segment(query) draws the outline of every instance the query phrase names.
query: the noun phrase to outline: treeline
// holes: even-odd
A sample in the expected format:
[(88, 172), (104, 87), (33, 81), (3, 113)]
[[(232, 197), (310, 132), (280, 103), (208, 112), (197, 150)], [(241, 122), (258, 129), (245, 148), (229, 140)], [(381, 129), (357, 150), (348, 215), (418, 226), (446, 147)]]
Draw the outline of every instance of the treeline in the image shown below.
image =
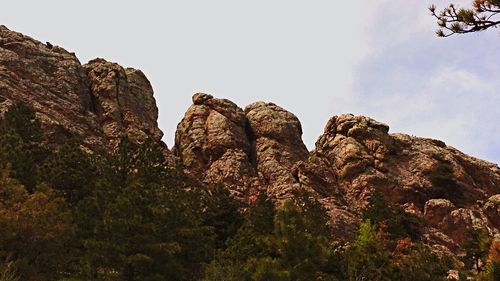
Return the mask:
[[(418, 240), (419, 219), (407, 214), (399, 208), (387, 204), (379, 194), (375, 194), (353, 241), (340, 242), (332, 235), (326, 211), (319, 202), (303, 190), (297, 190), (294, 197), (278, 206), (264, 194), (260, 194), (251, 206), (243, 206), (221, 185), (206, 187), (188, 178), (180, 168), (171, 168), (167, 165), (160, 145), (150, 140), (138, 145), (124, 136), (114, 154), (88, 152), (76, 138), (52, 150), (46, 146), (41, 128), (32, 108), (22, 103), (17, 103), (6, 112), (0, 122), (0, 281), (30, 280), (122, 280), (126, 281), (153, 280), (259, 281), (290, 280), (445, 280), (449, 269), (458, 266), (445, 256), (439, 256)], [(480, 236), (471, 241), (470, 252), (464, 259), (464, 266), (458, 265), (463, 279), (472, 274), (479, 280), (499, 280), (500, 245)]]

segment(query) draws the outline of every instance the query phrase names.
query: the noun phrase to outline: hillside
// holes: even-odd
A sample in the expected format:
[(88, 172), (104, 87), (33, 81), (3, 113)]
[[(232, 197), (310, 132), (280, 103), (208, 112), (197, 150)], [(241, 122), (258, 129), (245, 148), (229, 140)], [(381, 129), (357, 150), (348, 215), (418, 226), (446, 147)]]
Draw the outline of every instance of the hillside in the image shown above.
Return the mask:
[(336, 241), (348, 241), (356, 237), (360, 225), (377, 196), (381, 196), (383, 201), (419, 222), (410, 226), (411, 235), (441, 254), (455, 256), (462, 255), (471, 232), (484, 233), (492, 238), (500, 235), (500, 169), (498, 165), (469, 156), (438, 140), (389, 133), (389, 126), (367, 117), (344, 114), (332, 117), (325, 126), (324, 133), (318, 138), (314, 150), (308, 151), (302, 140), (302, 126), (294, 114), (271, 102), (257, 102), (242, 108), (227, 99), (220, 99), (204, 93), (197, 93), (192, 98), (193, 103), (177, 127), (174, 147), (170, 150), (161, 140), (163, 134), (157, 124), (158, 110), (150, 83), (140, 70), (129, 68), (99, 58), (82, 65), (74, 54), (51, 44), (44, 44), (0, 25), (0, 112), (4, 113), (15, 103), (21, 101), (33, 106), (43, 130), (46, 147), (55, 148), (74, 138), (79, 139), (87, 151), (114, 153), (124, 134), (137, 143), (152, 141), (160, 146), (170, 168), (180, 167), (190, 185), (211, 186), (222, 184), (242, 205), (242, 211), (256, 204), (260, 194), (265, 194), (281, 207), (300, 190), (306, 190), (311, 197), (318, 201), (328, 214), (327, 220)]

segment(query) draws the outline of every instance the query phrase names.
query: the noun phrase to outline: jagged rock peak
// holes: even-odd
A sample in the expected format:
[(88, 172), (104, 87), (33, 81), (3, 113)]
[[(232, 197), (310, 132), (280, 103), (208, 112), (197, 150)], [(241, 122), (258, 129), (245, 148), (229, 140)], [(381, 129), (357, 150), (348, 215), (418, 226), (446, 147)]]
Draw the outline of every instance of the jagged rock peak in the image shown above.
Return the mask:
[(144, 74), (139, 70), (131, 68), (124, 68), (117, 64), (99, 58), (90, 61), (84, 66), (90, 85), (90, 93), (94, 102), (94, 109), (99, 118), (100, 123), (105, 136), (112, 144), (116, 144), (121, 135), (125, 134), (136, 140), (144, 140), (149, 136), (156, 140), (160, 140), (163, 135), (157, 124), (158, 112), (155, 99), (154, 100), (152, 86)]
[(302, 140), (302, 130), (300, 122), (296, 116), (273, 103), (256, 102), (246, 107), (245, 112), (251, 133), (253, 148), (255, 152), (257, 170), (263, 182), (267, 184), (267, 192), (279, 198), (289, 196), (293, 188), (297, 188), (299, 184), (297, 178), (293, 175), (292, 168), (300, 161), (306, 160), (309, 154)]
[(251, 145), (247, 135), (247, 121), (243, 110), (229, 100), (214, 98), (210, 95), (198, 93), (193, 96), (193, 103), (186, 112), (184, 117), (178, 125), (176, 133), (174, 151), (188, 172), (208, 184), (224, 183), (241, 199), (247, 198), (248, 194), (258, 186), (256, 171), (252, 162), (252, 154)]
[(197, 93), (192, 98), (193, 104), (187, 111), (183, 119), (178, 125), (174, 150), (188, 171), (198, 176), (206, 183), (212, 183), (223, 182), (241, 198), (251, 201), (258, 190), (266, 191), (270, 196), (281, 197), (290, 195), (291, 188), (298, 183), (292, 173), (292, 168), (298, 161), (305, 160), (308, 156), (308, 152), (301, 139), (302, 131), (300, 123), (295, 115), (272, 103), (257, 102), (246, 107), (244, 111), (232, 102), (226, 99), (219, 99), (205, 93)]
[(2, 78), (0, 82), (0, 112), (5, 111), (9, 106), (17, 101), (29, 102), (35, 109), (50, 143), (54, 144), (64, 142), (70, 135), (81, 137), (88, 147), (112, 149), (120, 135), (127, 134), (138, 140), (144, 139), (148, 135), (159, 141), (162, 135), (157, 125), (158, 112), (150, 83), (141, 71), (130, 68), (125, 69), (118, 65), (101, 59), (93, 60), (82, 66), (76, 56), (60, 47), (48, 43), (44, 44), (29, 37), (10, 30), (4, 26), (0, 26), (0, 71)]

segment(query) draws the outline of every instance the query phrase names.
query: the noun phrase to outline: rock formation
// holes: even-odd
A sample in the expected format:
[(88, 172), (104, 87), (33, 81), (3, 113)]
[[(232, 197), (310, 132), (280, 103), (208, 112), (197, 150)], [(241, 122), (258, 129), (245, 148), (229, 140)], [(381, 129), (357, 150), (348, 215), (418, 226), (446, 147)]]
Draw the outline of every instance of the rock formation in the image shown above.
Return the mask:
[(150, 83), (141, 71), (130, 68), (125, 69), (118, 65), (99, 59), (94, 60), (82, 66), (75, 55), (57, 46), (49, 46), (24, 35), (11, 31), (4, 26), (0, 26), (0, 112), (5, 111), (8, 106), (17, 101), (24, 101), (33, 105), (51, 143), (61, 143), (71, 136), (84, 138), (84, 143), (93, 148), (112, 148), (121, 134), (127, 134), (139, 140), (150, 136), (159, 142), (163, 134), (157, 126), (158, 112)]
[[(227, 99), (215, 98), (208, 94), (198, 93), (193, 96), (193, 103), (177, 127), (172, 157), (183, 166), (187, 174), (206, 184), (224, 184), (237, 198), (250, 205), (259, 192), (265, 192), (280, 203), (291, 196), (296, 189), (305, 188), (323, 204), (329, 213), (334, 231), (341, 238), (353, 234), (370, 197), (377, 189), (389, 203), (398, 205), (423, 220), (424, 224), (419, 231), (423, 240), (437, 248), (456, 252), (464, 241), (468, 229), (480, 230), (498, 236), (500, 227), (500, 169), (497, 165), (468, 156), (438, 140), (389, 133), (389, 126), (367, 117), (346, 114), (332, 117), (327, 124), (313, 151), (308, 151), (302, 141), (302, 127), (296, 116), (273, 103), (256, 102), (243, 109)], [(4, 111), (10, 104), (20, 100), (28, 102), (34, 106), (43, 125), (50, 144), (61, 143), (71, 135), (81, 137), (89, 148), (112, 149), (121, 135), (126, 134), (139, 141), (148, 137), (161, 142), (162, 133), (157, 125), (158, 112), (150, 83), (142, 72), (100, 59), (81, 65), (75, 55), (57, 46), (48, 46), (0, 25), (0, 111)]]
[(301, 124), (294, 115), (274, 104), (259, 102), (249, 105), (243, 110), (230, 101), (200, 93), (193, 96), (193, 103), (178, 127), (174, 149), (186, 171), (207, 184), (223, 183), (244, 201), (251, 203), (253, 196), (261, 190), (280, 201), (291, 196), (295, 188), (306, 188), (320, 200), (330, 213), (335, 230), (345, 235), (354, 232), (360, 216), (374, 190), (380, 191), (388, 202), (399, 205), (424, 220), (426, 227), (422, 229), (423, 237), (431, 244), (444, 245), (453, 251), (464, 241), (467, 229), (482, 230), (493, 235), (498, 234), (500, 179), (500, 170), (497, 165), (476, 159), (466, 155), (438, 140), (412, 137), (401, 134), (389, 134), (389, 127), (368, 117), (348, 115), (333, 116), (328, 122), (323, 135), (319, 137), (314, 151), (308, 152), (301, 139)]

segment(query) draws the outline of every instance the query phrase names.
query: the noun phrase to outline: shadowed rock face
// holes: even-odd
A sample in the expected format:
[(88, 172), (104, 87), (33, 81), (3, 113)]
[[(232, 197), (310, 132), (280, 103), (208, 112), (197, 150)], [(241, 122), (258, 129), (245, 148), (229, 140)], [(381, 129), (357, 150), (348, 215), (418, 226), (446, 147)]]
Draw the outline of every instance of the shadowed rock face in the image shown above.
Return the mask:
[[(242, 109), (229, 100), (215, 98), (208, 94), (198, 93), (193, 96), (193, 103), (177, 127), (173, 157), (166, 147), (165, 152), (173, 158), (170, 163), (178, 161), (192, 177), (207, 184), (222, 183), (244, 202), (251, 204), (259, 192), (265, 192), (279, 202), (287, 200), (297, 188), (305, 188), (325, 206), (331, 218), (331, 223), (337, 236), (347, 238), (355, 232), (361, 214), (374, 190), (379, 190), (388, 202), (403, 207), (406, 211), (422, 218), (424, 224), (419, 231), (423, 240), (443, 251), (458, 251), (468, 229), (482, 230), (492, 235), (499, 235), (500, 221), (500, 170), (497, 165), (468, 156), (438, 140), (413, 137), (402, 134), (389, 134), (389, 126), (367, 117), (347, 114), (332, 117), (310, 153), (301, 140), (302, 128), (297, 116), (272, 103), (256, 102)], [(34, 106), (45, 130), (50, 145), (63, 142), (71, 135), (81, 136), (89, 148), (112, 150), (120, 136), (126, 134), (139, 141), (149, 137), (161, 142), (162, 133), (157, 125), (158, 112), (150, 83), (141, 71), (98, 59), (82, 66), (74, 54), (56, 46), (48, 46), (0, 25), (0, 112), (16, 101), (26, 101)]]
[(157, 117), (158, 113), (151, 85), (142, 72), (131, 68), (124, 69), (120, 66), (101, 59), (94, 60), (82, 66), (75, 55), (57, 46), (49, 46), (16, 32), (11, 31), (4, 26), (0, 26), (0, 112), (5, 111), (8, 106), (17, 101), (24, 101), (33, 105), (51, 143), (62, 143), (71, 135), (81, 137), (90, 148), (112, 148), (121, 134), (127, 134), (139, 141), (149, 136), (159, 141), (163, 135), (157, 125)]

